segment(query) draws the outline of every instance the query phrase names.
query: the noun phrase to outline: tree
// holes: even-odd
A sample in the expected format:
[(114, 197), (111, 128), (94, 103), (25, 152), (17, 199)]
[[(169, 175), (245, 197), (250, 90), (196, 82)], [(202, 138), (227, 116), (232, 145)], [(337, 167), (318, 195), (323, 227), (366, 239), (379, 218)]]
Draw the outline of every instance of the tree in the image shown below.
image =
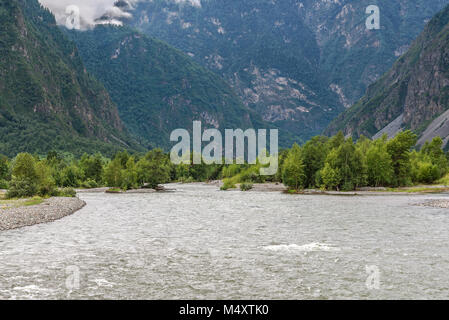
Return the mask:
[(298, 190), (304, 188), (306, 181), (305, 167), (303, 163), (301, 152), (301, 148), (295, 143), (292, 148), (288, 154), (284, 162), (283, 167), (283, 183), (287, 186), (294, 189), (294, 190)]
[(13, 163), (12, 174), (12, 179), (6, 196), (9, 198), (22, 197), (28, 197), (36, 195), (38, 191), (38, 185), (39, 179), (38, 172), (36, 166), (36, 160), (31, 154), (27, 153), (19, 153), (16, 157)]
[(401, 132), (393, 139), (387, 143), (387, 150), (390, 155), (392, 160), (392, 164), (394, 172), (394, 184), (397, 186), (407, 185), (411, 183), (411, 173), (410, 152), (411, 148), (416, 144), (417, 137), (414, 133), (409, 130)]
[(137, 174), (139, 183), (143, 185), (147, 184), (149, 188), (156, 188), (160, 184), (168, 182), (170, 178), (170, 168), (168, 156), (164, 154), (161, 149), (155, 149), (148, 152), (145, 157), (139, 160), (136, 166)]
[(85, 181), (89, 180), (93, 180), (97, 183), (101, 183), (103, 174), (103, 161), (101, 153), (96, 153), (93, 157), (86, 154), (83, 155), (80, 161), (80, 167), (83, 171), (84, 175), (84, 179)]
[(123, 184), (124, 169), (119, 158), (116, 158), (109, 162), (109, 163), (106, 167), (104, 172), (104, 176), (107, 186), (110, 187), (121, 188)]
[(138, 187), (138, 179), (137, 170), (134, 157), (129, 157), (129, 158), (126, 164), (126, 168), (123, 173), (123, 179), (122, 183), (121, 188), (125, 190), (133, 189)]
[(37, 182), (38, 177), (36, 169), (36, 160), (31, 154), (27, 153), (21, 153), (16, 156), (13, 164), (12, 175), (17, 178), (26, 178), (32, 181)]
[(9, 170), (9, 166), (8, 159), (6, 156), (2, 155), (0, 155), (0, 180), (5, 180), (8, 178)]
[(341, 177), (338, 169), (333, 169), (329, 163), (326, 163), (324, 167), (320, 172), (320, 176), (322, 183), (322, 187), (325, 189), (332, 190), (337, 189), (341, 182)]
[(338, 175), (340, 179), (340, 183), (338, 187), (343, 190), (353, 190), (362, 185), (365, 184), (366, 176), (366, 169), (363, 162), (363, 156), (360, 151), (355, 148), (352, 138), (349, 138), (336, 149), (332, 150), (327, 157), (326, 161), (330, 166)]
[(436, 137), (430, 142), (426, 142), (422, 148), (421, 153), (425, 154), (430, 158), (430, 162), (437, 168), (437, 179), (445, 175), (448, 171), (449, 165), (448, 160), (442, 148), (444, 142), (440, 137)]
[(305, 144), (302, 148), (302, 159), (304, 164), (305, 182), (305, 186), (314, 188), (316, 184), (316, 175), (324, 166), (327, 155), (329, 151), (328, 138), (326, 137), (318, 136), (313, 138)]
[(71, 187), (75, 188), (80, 186), (80, 183), (83, 177), (83, 174), (81, 169), (73, 163), (72, 164), (66, 167), (62, 170), (61, 178), (61, 182), (63, 187)]
[(394, 172), (391, 157), (387, 150), (385, 140), (379, 139), (371, 144), (366, 153), (366, 161), (368, 184), (375, 187), (391, 185), (394, 177)]

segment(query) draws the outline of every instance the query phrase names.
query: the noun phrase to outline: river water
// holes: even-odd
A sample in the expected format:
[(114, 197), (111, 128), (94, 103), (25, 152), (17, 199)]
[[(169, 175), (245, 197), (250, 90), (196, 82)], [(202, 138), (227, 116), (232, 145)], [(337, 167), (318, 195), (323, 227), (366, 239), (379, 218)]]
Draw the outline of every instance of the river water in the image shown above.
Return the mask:
[(421, 298), (428, 299), (449, 298), (449, 210), (416, 206), (425, 200), (442, 198), (448, 195), (342, 196), (290, 195), (278, 193), (219, 191), (214, 186), (198, 185), (175, 185), (177, 192), (165, 193), (116, 195), (97, 193), (86, 193), (79, 195), (88, 205), (76, 214), (55, 222), (0, 233), (0, 299), (230, 299), (392, 299)]

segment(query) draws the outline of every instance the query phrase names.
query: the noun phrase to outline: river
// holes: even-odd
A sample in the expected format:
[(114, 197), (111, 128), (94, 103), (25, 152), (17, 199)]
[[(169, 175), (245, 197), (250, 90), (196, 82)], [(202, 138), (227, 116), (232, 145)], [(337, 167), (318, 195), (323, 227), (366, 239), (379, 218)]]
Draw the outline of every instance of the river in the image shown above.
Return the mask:
[(340, 196), (290, 195), (273, 192), (224, 192), (211, 185), (173, 185), (177, 192), (145, 194), (119, 194), (83, 193), (79, 197), (87, 202), (87, 206), (75, 214), (55, 222), (0, 233), (0, 299), (357, 299), (445, 299), (449, 298), (449, 210), (416, 206), (427, 199), (439, 199), (448, 195)]

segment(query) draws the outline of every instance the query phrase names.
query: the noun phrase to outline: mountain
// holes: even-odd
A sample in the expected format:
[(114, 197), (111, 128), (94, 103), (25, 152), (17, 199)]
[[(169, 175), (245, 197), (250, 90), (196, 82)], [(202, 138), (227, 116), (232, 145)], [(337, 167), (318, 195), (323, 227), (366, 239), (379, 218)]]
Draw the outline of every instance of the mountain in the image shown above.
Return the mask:
[(243, 105), (240, 99), (221, 77), (199, 65), (187, 55), (163, 42), (146, 36), (127, 27), (118, 27), (105, 25), (86, 31), (67, 30), (67, 34), (75, 41), (88, 70), (104, 83), (114, 101), (118, 105), (121, 118), (132, 133), (141, 138), (143, 143), (166, 148), (171, 145), (170, 134), (174, 129), (182, 128), (191, 131), (194, 120), (201, 120), (204, 127), (224, 129), (229, 128), (270, 128), (254, 111)]
[(336, 119), (328, 128), (327, 133), (334, 133), (339, 130), (343, 130), (345, 134), (355, 136), (365, 135), (377, 137), (384, 133), (391, 136), (404, 129), (412, 129), (420, 135), (419, 145), (436, 136), (442, 136), (446, 145), (449, 140), (449, 71), (449, 5), (430, 21), (423, 32), (408, 50), (381, 79), (369, 87), (367, 94), (356, 104)]
[(87, 151), (91, 152), (98, 151), (109, 154), (123, 148), (136, 149), (140, 148), (126, 131), (121, 121), (117, 110), (104, 87), (86, 71), (74, 43), (67, 39), (56, 25), (54, 16), (47, 10), (41, 7), (37, 0), (0, 0), (0, 153), (12, 156), (22, 151), (45, 153), (50, 150), (69, 151), (78, 154)]
[[(342, 0), (338, 1), (318, 0), (301, 0), (300, 14), (306, 25), (314, 32), (321, 50), (320, 71), (327, 75), (328, 84), (340, 96), (340, 100), (347, 108), (359, 100), (366, 92), (367, 87), (387, 72), (398, 58), (407, 51), (411, 44), (422, 31), (426, 23), (449, 2), (448, 0), (399, 0), (391, 1), (369, 0)], [(367, 30), (366, 25), (367, 16), (366, 10), (371, 4), (379, 7), (380, 23), (380, 30)]]
[[(320, 132), (341, 112), (362, 97), (367, 87), (391, 67), (396, 59), (403, 54), (422, 30), (428, 20), (446, 4), (449, 0), (403, 0), (389, 1), (367, 0), (285, 0), (281, 1), (265, 0), (155, 0), (138, 2), (127, 7), (134, 17), (125, 21), (147, 34), (163, 40), (187, 53), (199, 63), (220, 75), (231, 85), (246, 105), (259, 113), (265, 120), (296, 134), (305, 139)], [(367, 18), (366, 9), (369, 5), (378, 5), (380, 10), (380, 30), (367, 30), (365, 23)], [(126, 7), (125, 1), (121, 0), (121, 9)]]
[(261, 115), (264, 120), (282, 128), (284, 132), (291, 132), (304, 139), (321, 132), (330, 121), (344, 109), (338, 97), (326, 84), (326, 79), (320, 72), (320, 51), (313, 32), (303, 23), (296, 5), (292, 7), (291, 1), (246, 0), (242, 1), (169, 1), (157, 0), (140, 2), (132, 9), (133, 19), (130, 23), (145, 33), (165, 41), (185, 52), (198, 62), (223, 77), (234, 89), (246, 105)]

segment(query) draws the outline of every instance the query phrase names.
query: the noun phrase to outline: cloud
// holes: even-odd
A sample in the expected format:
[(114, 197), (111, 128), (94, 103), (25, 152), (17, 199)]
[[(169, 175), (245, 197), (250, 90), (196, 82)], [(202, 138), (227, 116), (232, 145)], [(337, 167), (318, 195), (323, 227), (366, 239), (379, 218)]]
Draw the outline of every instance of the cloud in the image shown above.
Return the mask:
[[(41, 4), (51, 10), (55, 16), (58, 24), (63, 25), (70, 26), (77, 29), (87, 29), (99, 24), (111, 24), (122, 25), (122, 19), (132, 17), (131, 11), (138, 2), (150, 1), (154, 0), (38, 0)], [(173, 2), (179, 5), (188, 5), (201, 8), (201, 0), (167, 0), (167, 2)]]
[[(131, 17), (131, 14), (114, 5), (118, 0), (38, 0), (41, 4), (51, 10), (55, 16), (58, 24), (65, 25), (67, 24), (68, 17), (72, 16), (71, 24), (78, 28), (85, 29), (93, 26), (97, 24), (105, 24), (103, 23), (117, 24), (121, 25), (123, 23), (118, 19)], [(73, 24), (73, 18), (78, 18), (78, 11), (79, 13), (79, 24)], [(132, 0), (133, 1), (126, 1), (130, 6), (136, 1)]]

